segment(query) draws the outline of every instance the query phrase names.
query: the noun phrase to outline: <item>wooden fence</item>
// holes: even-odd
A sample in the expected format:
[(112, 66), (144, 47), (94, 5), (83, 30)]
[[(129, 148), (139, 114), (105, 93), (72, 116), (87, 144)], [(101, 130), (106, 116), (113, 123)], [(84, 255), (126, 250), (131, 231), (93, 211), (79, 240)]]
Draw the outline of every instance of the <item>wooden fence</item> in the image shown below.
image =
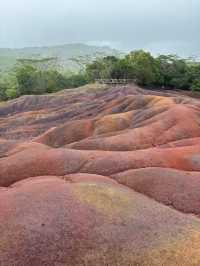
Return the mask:
[(124, 84), (134, 83), (137, 81), (134, 79), (96, 79), (96, 81), (95, 79), (96, 83), (103, 84), (109, 84), (113, 85)]

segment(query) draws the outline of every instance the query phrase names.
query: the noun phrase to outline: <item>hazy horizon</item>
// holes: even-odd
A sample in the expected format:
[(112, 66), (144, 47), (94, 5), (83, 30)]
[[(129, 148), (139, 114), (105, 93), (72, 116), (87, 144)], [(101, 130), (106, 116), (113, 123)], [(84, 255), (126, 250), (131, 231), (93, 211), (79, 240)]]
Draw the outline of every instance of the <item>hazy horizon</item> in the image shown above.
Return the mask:
[(7, 48), (39, 47), (78, 43), (83, 43), (98, 46), (109, 46), (121, 50), (145, 49), (155, 53), (175, 53), (186, 56), (200, 56), (200, 52), (199, 48), (200, 38), (199, 34), (200, 22), (199, 12), (200, 8), (200, 1), (198, 0), (140, 0), (139, 2), (134, 0), (118, 0), (118, 2), (111, 0), (109, 2), (105, 0), (75, 0), (71, 3), (64, 0), (43, 0), (42, 2), (38, 0), (8, 0), (1, 3), (0, 18), (0, 48)]

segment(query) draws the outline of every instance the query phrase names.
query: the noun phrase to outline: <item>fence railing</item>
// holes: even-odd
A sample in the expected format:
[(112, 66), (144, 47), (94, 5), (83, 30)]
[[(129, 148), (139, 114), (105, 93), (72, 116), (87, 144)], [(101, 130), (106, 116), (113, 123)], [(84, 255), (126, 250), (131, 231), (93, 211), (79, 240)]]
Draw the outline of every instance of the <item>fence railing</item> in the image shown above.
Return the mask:
[(96, 81), (95, 79), (96, 83), (103, 84), (125, 84), (134, 83), (137, 81), (134, 79), (96, 79)]

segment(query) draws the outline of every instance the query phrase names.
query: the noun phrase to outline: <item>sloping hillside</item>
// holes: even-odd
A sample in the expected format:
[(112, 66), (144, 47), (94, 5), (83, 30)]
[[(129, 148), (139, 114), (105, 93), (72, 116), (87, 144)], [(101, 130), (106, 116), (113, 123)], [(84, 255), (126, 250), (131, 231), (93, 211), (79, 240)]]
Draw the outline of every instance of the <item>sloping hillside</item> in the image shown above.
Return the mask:
[(0, 265), (7, 266), (35, 265), (104, 266), (108, 265), (139, 266), (200, 266), (200, 101), (176, 92), (161, 92), (144, 90), (135, 85), (110, 87), (93, 85), (89, 85), (78, 89), (62, 91), (56, 94), (37, 96), (25, 96), (9, 102), (0, 104), (0, 229)]
[(76, 58), (82, 56), (88, 56), (93, 57), (98, 56), (115, 55), (119, 55), (119, 51), (112, 49), (108, 47), (102, 47), (92, 46), (84, 44), (68, 44), (64, 45), (47, 47), (36, 47), (17, 49), (6, 49), (0, 48), (0, 72), (9, 71), (16, 63), (18, 59), (31, 59), (52, 58), (57, 58), (57, 66), (63, 69), (75, 70), (80, 67), (72, 61), (71, 58)]

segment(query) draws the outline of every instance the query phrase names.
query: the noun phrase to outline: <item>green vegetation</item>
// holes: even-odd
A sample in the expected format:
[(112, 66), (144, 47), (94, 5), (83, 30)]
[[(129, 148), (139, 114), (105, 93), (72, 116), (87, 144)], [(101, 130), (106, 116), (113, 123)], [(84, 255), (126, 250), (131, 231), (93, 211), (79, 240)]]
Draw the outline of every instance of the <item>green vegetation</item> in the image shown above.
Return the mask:
[[(37, 60), (37, 67), (40, 62), (43, 64), (46, 59), (48, 66), (53, 65), (54, 69), (62, 73), (66, 71), (66, 70), (74, 72), (80, 72), (80, 64), (81, 58), (87, 59), (87, 63), (92, 61), (97, 57), (104, 57), (109, 55), (113, 55), (117, 56), (120, 54), (117, 50), (106, 47), (100, 47), (83, 44), (76, 43), (74, 44), (68, 44), (56, 46), (42, 47), (35, 47), (16, 49), (8, 49), (0, 48), (0, 74), (2, 75), (7, 72), (11, 71), (15, 64), (21, 60), (24, 63), (33, 65)], [(48, 60), (52, 62), (47, 62)], [(77, 62), (77, 58), (79, 59)]]
[(55, 57), (39, 59), (19, 59), (18, 63), (13, 71), (8, 72), (0, 81), (0, 100), (4, 101), (9, 99), (13, 99), (22, 95), (38, 94), (53, 93), (65, 89), (78, 87), (94, 81), (97, 79), (134, 79), (139, 85), (149, 87), (158, 87), (170, 89), (182, 89), (196, 91), (200, 91), (200, 63), (190, 59), (190, 60), (183, 59), (173, 55), (161, 55), (157, 57), (153, 57), (150, 53), (141, 50), (137, 51), (134, 51), (123, 57), (110, 56), (102, 57), (98, 57), (92, 60), (87, 56), (80, 56), (72, 60), (79, 65), (79, 71), (73, 72), (73, 71), (65, 73), (57, 70), (57, 60)]
[(192, 60), (188, 60), (180, 58), (174, 55), (161, 55), (157, 57), (153, 57), (150, 53), (142, 50), (137, 50), (139, 51), (134, 51), (127, 55), (123, 58), (119, 58), (112, 56), (106, 57), (102, 59), (101, 58), (96, 60), (91, 64), (87, 65), (86, 70), (86, 74), (89, 80), (93, 81), (96, 79), (134, 79), (139, 85), (144, 86), (154, 86), (171, 89), (200, 90), (200, 63)]
[(21, 67), (16, 70), (17, 85), (17, 93), (18, 95), (31, 94), (40, 94), (49, 93), (64, 89), (67, 85), (66, 80), (61, 74), (56, 71), (42, 71), (29, 65), (24, 65), (26, 66)]
[(13, 99), (22, 95), (29, 95), (34, 94), (36, 95), (56, 92), (65, 89), (77, 87), (87, 84), (88, 82), (85, 75), (80, 73), (67, 76), (60, 73), (56, 70), (42, 70), (32, 65), (28, 64), (23, 64), (19, 66), (14, 70), (15, 76), (15, 80), (11, 83), (0, 83), (0, 100), (4, 101), (9, 99)]
[(118, 56), (120, 53), (116, 50), (106, 47), (99, 47), (82, 44), (67, 44), (65, 45), (46, 47), (37, 47), (18, 49), (0, 49), (0, 101), (2, 101), (15, 98), (25, 94), (39, 94), (55, 92), (64, 89), (78, 87), (86, 84), (88, 81), (84, 72), (86, 64), (93, 62), (94, 59), (98, 57), (104, 57), (110, 55), (114, 55)]

